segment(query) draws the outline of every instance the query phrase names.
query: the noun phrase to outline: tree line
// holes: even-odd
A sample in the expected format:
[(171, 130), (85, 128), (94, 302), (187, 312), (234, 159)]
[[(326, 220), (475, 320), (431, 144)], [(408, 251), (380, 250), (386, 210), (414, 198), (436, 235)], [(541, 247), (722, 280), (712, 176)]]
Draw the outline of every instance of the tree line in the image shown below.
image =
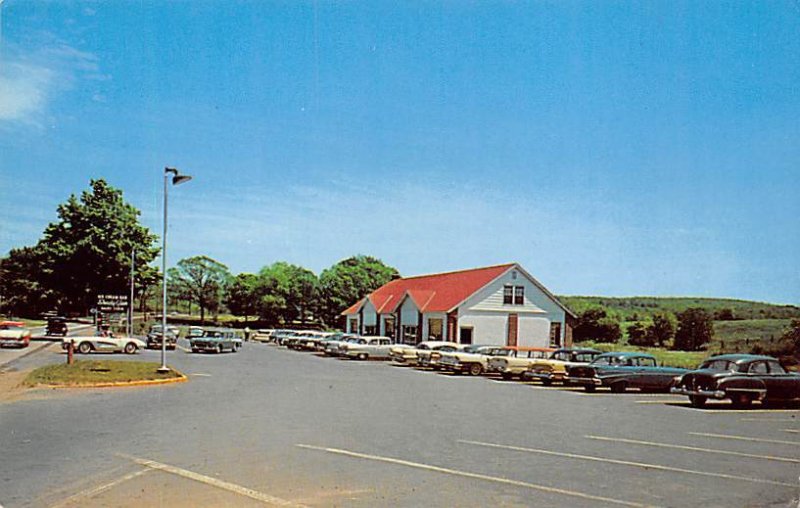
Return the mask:
[[(132, 274), (139, 310), (147, 310), (147, 301), (161, 293), (162, 274), (153, 264), (160, 252), (157, 236), (139, 222), (141, 212), (124, 200), (122, 191), (111, 186), (104, 179), (97, 179), (78, 197), (73, 195), (57, 207), (57, 220), (47, 226), (36, 245), (12, 249), (0, 262), (0, 313), (24, 317), (37, 317), (46, 312), (87, 315), (97, 302), (97, 295), (109, 293), (128, 294)], [(224, 264), (207, 256), (201, 255), (180, 260), (174, 267), (167, 270), (167, 286), (170, 300), (197, 306), (203, 319), (206, 313), (227, 310), (235, 315), (256, 318), (269, 324), (304, 323), (312, 321), (329, 326), (337, 326), (340, 312), (378, 287), (399, 276), (398, 270), (373, 257), (357, 255), (340, 261), (317, 275), (305, 268), (285, 262), (276, 262), (263, 268), (257, 273), (232, 274)]]

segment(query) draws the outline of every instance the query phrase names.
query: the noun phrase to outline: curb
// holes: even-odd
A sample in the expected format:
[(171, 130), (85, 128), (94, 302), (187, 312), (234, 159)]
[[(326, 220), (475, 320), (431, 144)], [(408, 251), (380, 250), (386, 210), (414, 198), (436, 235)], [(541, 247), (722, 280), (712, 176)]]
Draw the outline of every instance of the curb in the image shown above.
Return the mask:
[(84, 384), (64, 385), (38, 384), (30, 388), (52, 388), (56, 389), (83, 388), (108, 388), (125, 387), (146, 386), (168, 384), (183, 382), (188, 381), (188, 377), (182, 373), (180, 377), (167, 379), (145, 380), (125, 382), (111, 382)]

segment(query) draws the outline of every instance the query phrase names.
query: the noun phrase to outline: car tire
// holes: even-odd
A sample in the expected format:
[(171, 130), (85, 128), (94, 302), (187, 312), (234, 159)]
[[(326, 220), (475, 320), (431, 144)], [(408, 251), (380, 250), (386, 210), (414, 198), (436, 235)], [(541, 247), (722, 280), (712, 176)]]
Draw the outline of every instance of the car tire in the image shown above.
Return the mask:
[(627, 384), (623, 381), (619, 381), (621, 382), (616, 382), (611, 384), (610, 387), (611, 392), (616, 393), (625, 393), (627, 388)]
[(138, 348), (136, 344), (132, 342), (128, 342), (124, 347), (124, 353), (127, 354), (134, 354), (137, 352)]
[(503, 380), (509, 381), (513, 379), (513, 374), (512, 374), (508, 372), (504, 372), (500, 374)]
[(691, 407), (700, 408), (704, 407), (707, 399), (703, 396), (697, 395), (690, 395), (689, 398)]
[(357, 355), (357, 359), (362, 361), (366, 361), (368, 359), (368, 355), (365, 353), (361, 353)]
[(78, 352), (82, 354), (87, 354), (91, 352), (93, 348), (91, 344), (88, 342), (83, 342), (79, 344), (78, 348)]
[(592, 393), (596, 391), (596, 386), (594, 385), (584, 385), (584, 390), (587, 392)]
[(197, 348), (193, 348), (191, 349), (192, 353), (198, 353), (199, 351), (199, 349)]
[(220, 354), (224, 352), (223, 346), (221, 344), (217, 346), (217, 353), (221, 353)]
[(737, 408), (748, 408), (752, 402), (752, 398), (748, 395), (743, 393), (741, 394), (737, 394), (731, 397), (731, 401), (733, 406)]
[(552, 380), (543, 378), (542, 381), (541, 381), (544, 386), (548, 386), (552, 385)]
[(481, 364), (477, 363), (469, 366), (469, 374), (473, 376), (477, 376), (482, 374), (483, 372), (483, 368)]

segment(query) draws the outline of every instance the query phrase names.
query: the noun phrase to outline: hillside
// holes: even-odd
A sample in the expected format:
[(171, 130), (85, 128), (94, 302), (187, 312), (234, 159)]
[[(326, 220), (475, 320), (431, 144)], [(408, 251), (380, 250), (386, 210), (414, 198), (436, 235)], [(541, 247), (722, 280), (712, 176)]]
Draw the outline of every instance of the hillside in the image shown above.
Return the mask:
[(559, 296), (560, 301), (578, 315), (590, 307), (603, 307), (608, 314), (617, 316), (621, 321), (636, 321), (644, 319), (656, 312), (665, 311), (675, 314), (691, 307), (700, 307), (705, 309), (719, 321), (777, 319), (783, 319), (800, 318), (800, 307), (795, 305), (781, 305), (742, 300), (718, 298), (670, 297), (613, 297), (591, 296)]

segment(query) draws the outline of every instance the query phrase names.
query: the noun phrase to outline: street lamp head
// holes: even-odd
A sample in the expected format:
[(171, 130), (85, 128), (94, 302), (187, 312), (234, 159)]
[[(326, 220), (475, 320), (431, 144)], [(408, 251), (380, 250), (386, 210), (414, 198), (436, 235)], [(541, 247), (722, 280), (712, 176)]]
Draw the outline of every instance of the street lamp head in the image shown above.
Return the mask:
[(179, 175), (177, 174), (173, 176), (172, 181), (173, 185), (178, 185), (187, 182), (192, 179), (192, 177), (188, 175)]
[(178, 169), (170, 167), (165, 167), (164, 170), (165, 175), (169, 173), (173, 173), (172, 184), (174, 185), (178, 185), (186, 182), (192, 179), (192, 177), (188, 175), (181, 175), (178, 170)]

